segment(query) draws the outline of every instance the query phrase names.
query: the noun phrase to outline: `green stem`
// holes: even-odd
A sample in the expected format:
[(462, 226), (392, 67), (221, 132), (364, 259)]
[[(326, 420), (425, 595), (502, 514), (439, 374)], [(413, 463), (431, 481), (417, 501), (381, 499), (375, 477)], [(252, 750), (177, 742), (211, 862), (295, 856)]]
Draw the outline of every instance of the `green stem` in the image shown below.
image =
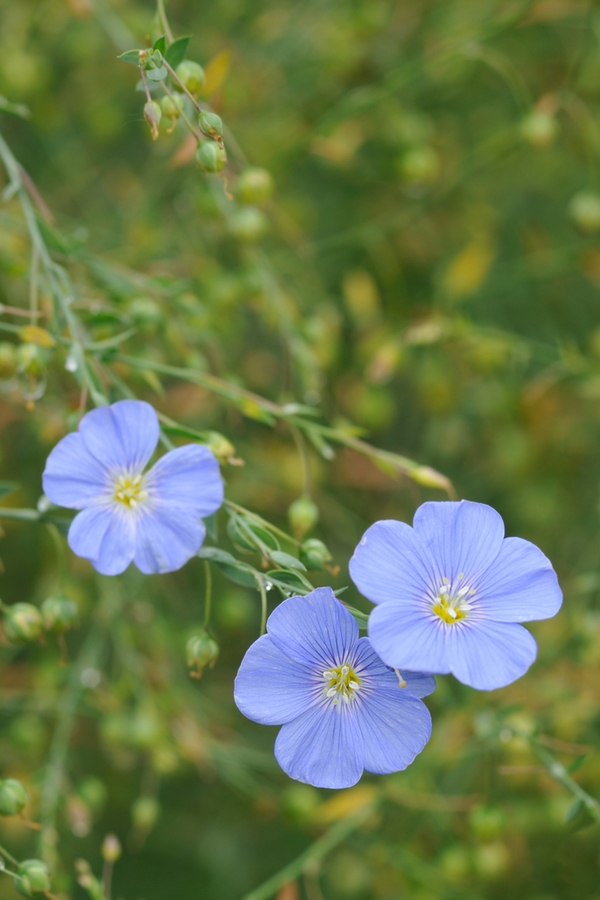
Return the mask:
[(225, 499), (223, 505), (228, 508), (245, 516), (252, 519), (264, 527), (284, 540), (299, 547), (301, 546), (301, 542), (297, 540), (285, 532), (255, 513), (232, 501)]
[(170, 44), (175, 40), (169, 24), (164, 4), (164, 0), (157, 0), (157, 12), (168, 43)]
[(257, 572), (255, 572), (255, 578), (261, 599), (261, 611), (260, 632), (260, 636), (266, 633), (267, 606), (267, 596), (263, 577)]
[(559, 762), (544, 748), (534, 740), (530, 740), (531, 746), (538, 757), (543, 763), (547, 772), (551, 778), (560, 784), (573, 794), (585, 807), (592, 818), (596, 821), (600, 821), (600, 803), (583, 789), (579, 784), (572, 779), (568, 773), (566, 768)]
[(9, 862), (16, 867), (18, 867), (19, 863), (17, 859), (10, 854), (5, 848), (0, 845), (0, 855), (5, 858)]
[(63, 588), (65, 584), (67, 576), (67, 569), (64, 544), (59, 531), (55, 524), (51, 523), (47, 523), (47, 527), (53, 541), (56, 552), (58, 567), (58, 575), (59, 587)]
[(210, 563), (205, 559), (205, 602), (204, 615), (203, 628), (207, 629), (210, 621), (212, 593), (212, 577)]

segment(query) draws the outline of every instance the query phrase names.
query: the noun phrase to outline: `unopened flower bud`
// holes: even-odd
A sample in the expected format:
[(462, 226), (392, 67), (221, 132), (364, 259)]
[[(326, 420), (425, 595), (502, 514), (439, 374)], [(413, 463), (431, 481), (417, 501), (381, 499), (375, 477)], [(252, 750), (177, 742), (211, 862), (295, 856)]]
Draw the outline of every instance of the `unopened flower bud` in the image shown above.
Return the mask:
[(332, 559), (332, 556), (326, 545), (321, 541), (315, 538), (311, 538), (303, 543), (300, 549), (299, 558), (309, 570), (323, 570)]
[(0, 344), (0, 380), (9, 380), (15, 376), (17, 368), (17, 349), (15, 345), (8, 342), (2, 341)]
[(191, 676), (199, 679), (206, 667), (213, 668), (219, 655), (219, 647), (215, 640), (209, 635), (207, 631), (203, 631), (193, 636), (187, 641), (186, 650), (187, 663)]
[(317, 523), (319, 519), (319, 511), (316, 505), (312, 499), (308, 494), (303, 494), (292, 503), (288, 509), (288, 517), (294, 536), (299, 539), (303, 538)]
[(244, 204), (260, 206), (267, 202), (272, 196), (274, 184), (271, 174), (264, 168), (253, 167), (245, 170), (239, 177), (236, 188), (236, 197), (240, 203)]
[(160, 804), (155, 797), (147, 796), (140, 796), (133, 804), (131, 810), (131, 815), (134, 828), (139, 831), (146, 832), (151, 831), (157, 821), (160, 814)]
[(230, 230), (234, 237), (241, 241), (250, 243), (259, 240), (264, 234), (268, 228), (268, 220), (262, 211), (258, 208), (249, 206), (239, 209), (232, 214), (229, 223)]
[(207, 437), (206, 444), (220, 463), (224, 463), (234, 458), (235, 452), (235, 448), (228, 439), (218, 432), (209, 431), (206, 436)]
[(57, 632), (63, 632), (72, 628), (77, 624), (79, 615), (79, 609), (77, 603), (72, 599), (63, 594), (57, 594), (46, 598), (42, 604), (41, 611), (45, 629)]
[(568, 208), (569, 215), (574, 222), (583, 232), (590, 233), (600, 230), (600, 196), (594, 193), (587, 191), (583, 191), (576, 194), (572, 199)]
[(103, 841), (101, 851), (104, 861), (111, 863), (115, 862), (120, 858), (122, 851), (121, 845), (119, 839), (115, 834), (110, 833), (105, 836)]
[(520, 129), (523, 138), (535, 147), (544, 148), (550, 145), (556, 137), (558, 132), (558, 123), (555, 116), (545, 111), (533, 109), (521, 122)]
[(4, 613), (4, 633), (8, 640), (14, 643), (23, 643), (37, 640), (42, 633), (43, 621), (40, 611), (33, 604), (23, 603), (17, 603), (5, 608)]
[(209, 173), (216, 173), (222, 170), (227, 159), (226, 152), (224, 148), (213, 140), (207, 140), (199, 143), (195, 156), (196, 162), (202, 171)]
[(198, 92), (205, 82), (205, 73), (203, 68), (197, 63), (193, 61), (185, 60), (177, 66), (176, 71), (177, 76), (190, 93), (194, 94)]
[(162, 97), (160, 104), (162, 113), (168, 118), (175, 119), (179, 118), (185, 104), (184, 98), (179, 94)]
[(17, 891), (24, 896), (29, 897), (33, 897), (49, 891), (50, 887), (50, 881), (48, 869), (46, 865), (43, 861), (36, 859), (24, 860), (19, 864), (14, 881), (14, 885)]
[(152, 139), (155, 140), (159, 137), (159, 126), (162, 116), (161, 107), (158, 102), (150, 100), (144, 106), (144, 117), (150, 127)]
[(15, 779), (8, 778), (0, 780), (0, 816), (12, 816), (17, 815), (22, 811), (29, 801), (29, 796), (25, 788), (21, 782)]
[(198, 124), (203, 133), (215, 140), (222, 139), (223, 124), (220, 116), (213, 112), (202, 110), (198, 116)]

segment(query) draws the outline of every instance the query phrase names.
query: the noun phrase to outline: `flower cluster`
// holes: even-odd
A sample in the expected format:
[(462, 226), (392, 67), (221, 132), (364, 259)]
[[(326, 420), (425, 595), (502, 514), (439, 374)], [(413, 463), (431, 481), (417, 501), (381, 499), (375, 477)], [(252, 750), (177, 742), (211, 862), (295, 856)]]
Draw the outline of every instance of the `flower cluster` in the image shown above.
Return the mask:
[[(398, 521), (379, 521), (367, 530), (350, 561), (350, 575), (361, 593), (376, 605), (369, 616), (368, 637), (360, 638), (356, 619), (327, 586), (283, 601), (269, 616), (266, 633), (247, 650), (235, 682), (234, 699), (242, 714), (261, 724), (282, 726), (275, 743), (275, 757), (288, 776), (319, 787), (342, 788), (356, 784), (364, 771), (383, 775), (406, 768), (423, 749), (431, 733), (431, 717), (422, 699), (435, 689), (433, 674), (451, 673), (465, 684), (482, 691), (500, 688), (520, 677), (536, 659), (535, 638), (519, 623), (554, 616), (562, 604), (562, 596), (552, 564), (534, 544), (516, 537), (505, 538), (502, 517), (488, 505), (466, 501), (427, 502), (416, 511), (413, 527)], [(67, 435), (50, 453), (43, 478), (44, 490), (52, 502), (80, 510), (69, 530), (69, 543), (75, 553), (90, 560), (97, 570), (107, 575), (122, 573), (132, 561), (145, 573), (175, 571), (198, 552), (206, 532), (201, 518), (217, 511), (224, 498), (217, 460), (206, 447), (192, 444), (168, 452), (145, 472), (160, 437), (157, 415), (148, 403), (124, 400), (86, 414), (77, 433)]]

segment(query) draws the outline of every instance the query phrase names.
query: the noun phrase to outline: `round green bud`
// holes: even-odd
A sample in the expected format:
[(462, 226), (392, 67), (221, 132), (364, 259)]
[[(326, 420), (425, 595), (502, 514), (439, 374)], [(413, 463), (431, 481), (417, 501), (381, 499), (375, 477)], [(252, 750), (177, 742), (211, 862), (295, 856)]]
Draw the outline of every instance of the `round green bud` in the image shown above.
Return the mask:
[(47, 353), (42, 347), (34, 343), (23, 343), (17, 347), (16, 353), (17, 367), (18, 374), (26, 374), (30, 376), (38, 376), (42, 375), (46, 367), (47, 361)]
[(178, 119), (185, 106), (185, 101), (182, 95), (177, 94), (175, 95), (162, 97), (160, 104), (162, 114), (169, 118), (174, 119)]
[(294, 536), (299, 539), (303, 538), (317, 523), (319, 519), (319, 511), (315, 503), (308, 494), (304, 494), (295, 500), (288, 509), (288, 517)]
[(22, 811), (29, 801), (29, 796), (25, 788), (21, 782), (15, 779), (8, 778), (0, 780), (0, 816), (12, 816), (17, 815)]
[(162, 116), (162, 112), (161, 107), (158, 102), (151, 100), (144, 105), (144, 118), (150, 127), (152, 139), (155, 140), (159, 137), (159, 126)]
[(196, 162), (202, 171), (209, 173), (215, 173), (220, 172), (223, 168), (227, 159), (226, 153), (224, 148), (212, 140), (208, 140), (200, 142), (196, 151), (195, 158)]
[[(196, 94), (206, 81), (204, 69), (196, 62), (185, 60), (177, 66), (176, 73), (179, 79), (191, 94)], [(177, 88), (181, 87), (175, 82)]]
[(273, 192), (274, 186), (273, 180), (271, 174), (264, 168), (253, 167), (245, 170), (239, 177), (236, 188), (236, 197), (240, 203), (244, 204), (261, 206), (271, 198)]
[(403, 180), (411, 183), (430, 184), (436, 181), (439, 176), (441, 167), (439, 157), (435, 150), (427, 145), (414, 147), (405, 152), (400, 159), (398, 166), (400, 175)]
[(133, 804), (131, 808), (131, 815), (134, 828), (139, 831), (148, 832), (154, 827), (159, 817), (161, 809), (160, 804), (155, 797), (147, 796), (140, 796)]
[(236, 210), (232, 215), (229, 222), (229, 228), (233, 236), (239, 240), (246, 243), (250, 243), (258, 241), (268, 229), (268, 220), (262, 211), (256, 207), (248, 206)]
[(17, 891), (24, 896), (29, 897), (33, 897), (49, 891), (50, 887), (50, 881), (48, 869), (46, 865), (43, 861), (36, 859), (24, 860), (19, 864), (14, 881), (14, 885)]
[(109, 833), (105, 837), (102, 844), (101, 851), (102, 856), (105, 862), (114, 863), (119, 859), (122, 853), (122, 849), (121, 844), (117, 836), (113, 833)]
[(332, 559), (332, 556), (326, 545), (321, 541), (315, 538), (311, 538), (304, 542), (300, 549), (299, 558), (309, 570), (323, 570)]
[(535, 147), (544, 148), (550, 145), (556, 137), (558, 132), (558, 123), (555, 116), (540, 110), (532, 110), (522, 121), (520, 127), (521, 134), (525, 140)]
[(72, 599), (63, 594), (57, 594), (46, 598), (42, 604), (41, 611), (45, 629), (57, 632), (63, 632), (77, 626), (79, 615), (79, 609), (77, 603)]
[(584, 232), (591, 233), (600, 230), (600, 196), (594, 193), (587, 191), (578, 192), (571, 200), (568, 209), (569, 214), (574, 223)]
[(15, 376), (17, 369), (17, 349), (15, 345), (8, 342), (2, 341), (0, 344), (0, 380), (9, 380)]
[(202, 110), (198, 116), (198, 123), (201, 130), (204, 134), (216, 140), (222, 138), (223, 125), (221, 117), (213, 112)]
[(16, 603), (4, 609), (4, 632), (8, 640), (14, 643), (23, 643), (37, 640), (41, 635), (43, 627), (43, 620), (40, 612), (33, 604), (23, 603)]
[(206, 667), (213, 668), (219, 655), (219, 646), (206, 630), (194, 635), (187, 641), (186, 648), (186, 653), (187, 663), (191, 676), (199, 679)]

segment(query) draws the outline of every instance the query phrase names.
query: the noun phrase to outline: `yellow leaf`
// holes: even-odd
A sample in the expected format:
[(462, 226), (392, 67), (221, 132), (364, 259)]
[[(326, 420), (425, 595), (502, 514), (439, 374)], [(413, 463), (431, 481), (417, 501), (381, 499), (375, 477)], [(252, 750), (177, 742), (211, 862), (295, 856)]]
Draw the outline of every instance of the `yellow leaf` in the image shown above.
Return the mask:
[(374, 803), (379, 795), (377, 790), (374, 786), (365, 785), (338, 792), (336, 796), (322, 804), (317, 810), (314, 819), (320, 823), (330, 823), (347, 817)]
[(38, 326), (29, 325), (22, 327), (19, 331), (19, 338), (25, 343), (30, 343), (38, 345), (45, 348), (51, 348), (55, 346), (56, 342), (53, 336), (45, 329)]
[(473, 293), (482, 285), (488, 274), (495, 257), (495, 251), (487, 240), (475, 239), (460, 251), (450, 264), (443, 278), (443, 285), (447, 292), (457, 297), (463, 297)]
[(209, 97), (216, 93), (222, 85), (229, 71), (231, 63), (231, 50), (223, 50), (213, 57), (205, 67), (205, 81), (202, 87), (201, 92), (204, 96)]

